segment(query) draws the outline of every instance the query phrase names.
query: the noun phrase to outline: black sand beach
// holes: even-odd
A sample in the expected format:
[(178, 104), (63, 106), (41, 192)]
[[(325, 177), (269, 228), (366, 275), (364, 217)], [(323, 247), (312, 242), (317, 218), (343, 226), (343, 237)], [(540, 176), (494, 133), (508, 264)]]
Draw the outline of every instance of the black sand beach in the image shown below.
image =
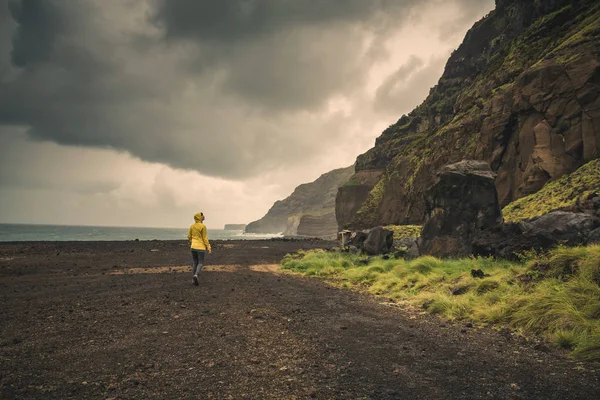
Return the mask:
[(215, 241), (198, 288), (191, 285), (188, 244), (181, 241), (0, 243), (0, 399), (137, 399), (141, 398), (268, 399), (600, 399), (600, 364), (577, 363), (542, 345), (528, 344), (510, 334), (445, 322), (435, 317), (403, 311), (388, 301), (330, 287), (317, 280), (281, 274), (276, 265), (286, 253), (302, 249), (332, 247), (335, 243), (317, 240)]

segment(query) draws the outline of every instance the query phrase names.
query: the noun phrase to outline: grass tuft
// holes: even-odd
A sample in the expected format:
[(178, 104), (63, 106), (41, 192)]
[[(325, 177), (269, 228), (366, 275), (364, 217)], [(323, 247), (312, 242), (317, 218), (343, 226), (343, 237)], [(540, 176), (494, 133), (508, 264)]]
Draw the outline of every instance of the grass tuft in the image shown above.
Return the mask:
[[(527, 334), (539, 335), (555, 346), (571, 350), (574, 357), (600, 361), (600, 245), (573, 248), (561, 247), (546, 253), (527, 253), (517, 262), (487, 258), (442, 259), (426, 256), (412, 260), (394, 259), (386, 260), (381, 257), (371, 257), (367, 263), (356, 255), (318, 250), (287, 255), (282, 262), (283, 270), (326, 279), (345, 288), (363, 290), (376, 295), (386, 296), (452, 320), (461, 320), (512, 328)], [(489, 276), (483, 279), (477, 279), (471, 276), (472, 269), (481, 269)]]

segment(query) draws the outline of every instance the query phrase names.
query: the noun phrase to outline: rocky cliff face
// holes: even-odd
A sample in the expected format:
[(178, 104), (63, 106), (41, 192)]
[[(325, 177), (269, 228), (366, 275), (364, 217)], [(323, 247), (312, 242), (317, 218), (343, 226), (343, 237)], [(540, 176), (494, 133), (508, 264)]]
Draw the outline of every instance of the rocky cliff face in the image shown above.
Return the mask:
[(336, 221), (335, 212), (331, 212), (320, 216), (306, 215), (302, 215), (297, 226), (297, 235), (301, 236), (320, 237), (330, 239), (336, 239), (338, 230)]
[[(451, 56), (441, 79), (421, 105), (384, 131), (376, 141), (375, 147), (358, 157), (355, 176), (338, 192), (336, 212), (339, 227), (363, 228), (377, 225), (421, 223), (424, 215), (423, 192), (434, 183), (435, 172), (444, 165), (466, 159), (485, 160), (497, 174), (496, 185), (501, 206), (538, 190), (547, 182), (575, 170), (585, 163), (600, 156), (600, 3), (594, 0), (498, 0), (496, 10), (474, 25), (459, 48)], [(378, 178), (367, 180), (363, 177), (369, 174)]]
[[(335, 214), (335, 200), (338, 187), (349, 180), (354, 171), (354, 165), (346, 168), (337, 169), (324, 174), (312, 183), (303, 184), (297, 187), (289, 197), (275, 203), (264, 217), (247, 225), (245, 231), (249, 233), (283, 233), (289, 235), (297, 235), (299, 229), (305, 232), (310, 232), (310, 236), (329, 236), (332, 228), (337, 231), (335, 219), (330, 217)], [(302, 223), (302, 217), (308, 215), (312, 216)]]

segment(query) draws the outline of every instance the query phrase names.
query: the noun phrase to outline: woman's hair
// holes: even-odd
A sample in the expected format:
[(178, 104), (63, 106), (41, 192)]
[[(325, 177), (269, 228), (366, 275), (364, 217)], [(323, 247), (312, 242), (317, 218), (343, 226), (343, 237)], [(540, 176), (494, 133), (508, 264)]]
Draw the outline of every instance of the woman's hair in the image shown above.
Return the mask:
[(195, 221), (199, 221), (202, 222), (205, 218), (203, 212), (199, 212), (194, 215), (194, 217)]

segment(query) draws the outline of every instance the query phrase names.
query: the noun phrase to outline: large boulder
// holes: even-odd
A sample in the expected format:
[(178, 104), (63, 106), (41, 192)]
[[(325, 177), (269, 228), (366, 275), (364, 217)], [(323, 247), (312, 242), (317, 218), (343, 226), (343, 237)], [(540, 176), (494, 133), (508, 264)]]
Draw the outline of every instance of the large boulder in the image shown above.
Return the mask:
[(393, 246), (393, 232), (380, 226), (368, 230), (366, 240), (363, 242), (362, 247), (363, 251), (370, 255), (376, 255), (389, 253)]
[(440, 257), (457, 256), (466, 256), (472, 253), (471, 241), (474, 234), (502, 222), (502, 216), (495, 185), (495, 174), (486, 162), (466, 160), (457, 163), (445, 166), (438, 172), (436, 182), (425, 195), (425, 221), (419, 241), (419, 249), (421, 253)]
[(556, 246), (558, 243), (552, 236), (530, 232), (524, 233), (522, 224), (511, 223), (507, 224), (500, 224), (475, 234), (472, 240), (472, 249), (473, 255), (480, 256), (490, 256), (514, 260), (518, 259), (518, 255), (526, 251), (533, 250), (539, 251)]
[(532, 233), (538, 235), (544, 235), (553, 237), (557, 241), (567, 244), (572, 244), (574, 245), (584, 243), (592, 230), (598, 226), (598, 219), (592, 215), (584, 213), (578, 213), (559, 211), (555, 211), (533, 219), (529, 221), (524, 221), (520, 223), (523, 229), (524, 233)]
[(586, 213), (579, 213), (556, 211), (542, 216), (518, 223), (500, 224), (476, 233), (472, 239), (472, 249), (474, 255), (487, 256), (492, 256), (511, 259), (516, 259), (519, 253), (530, 250), (545, 250), (561, 244), (565, 245), (574, 246), (594, 243), (600, 224), (600, 219), (593, 215)]

